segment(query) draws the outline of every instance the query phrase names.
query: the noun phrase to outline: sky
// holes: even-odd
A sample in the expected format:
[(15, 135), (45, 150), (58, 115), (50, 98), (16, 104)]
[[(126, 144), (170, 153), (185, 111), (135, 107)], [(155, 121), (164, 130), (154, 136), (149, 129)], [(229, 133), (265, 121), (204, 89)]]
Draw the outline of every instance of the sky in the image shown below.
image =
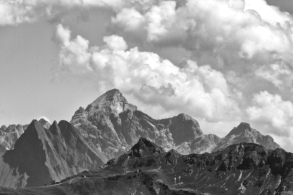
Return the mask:
[(0, 125), (19, 124), (28, 124), (33, 118), (46, 117), (51, 121), (70, 120), (75, 111), (81, 106), (85, 107), (99, 96), (108, 90), (118, 88), (130, 102), (138, 106), (140, 110), (155, 118), (165, 118), (185, 113), (195, 118), (205, 133), (213, 133), (222, 137), (241, 122), (247, 122), (263, 134), (270, 135), (286, 150), (293, 151), (293, 92), (292, 88), (293, 72), (293, 0), (285, 0), (147, 0), (0, 0)]

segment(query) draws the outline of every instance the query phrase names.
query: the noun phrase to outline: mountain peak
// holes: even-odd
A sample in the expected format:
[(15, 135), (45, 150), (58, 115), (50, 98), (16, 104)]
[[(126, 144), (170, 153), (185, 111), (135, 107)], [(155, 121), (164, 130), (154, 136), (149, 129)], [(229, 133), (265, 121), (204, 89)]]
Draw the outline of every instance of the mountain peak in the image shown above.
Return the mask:
[(178, 116), (177, 114), (177, 117), (185, 121), (188, 120), (194, 120), (192, 117), (186, 114), (182, 113), (181, 112)]
[(245, 130), (251, 131), (253, 130), (250, 125), (250, 124), (245, 122), (241, 122), (237, 127), (233, 128), (229, 134), (226, 136), (235, 135), (241, 134), (245, 132)]
[(155, 153), (161, 153), (165, 151), (160, 147), (155, 144), (149, 140), (145, 138), (141, 137), (138, 142), (138, 143), (133, 146), (131, 150), (133, 155), (139, 157), (149, 155), (151, 155)]
[(123, 94), (117, 89), (113, 89), (108, 91), (104, 94), (107, 94), (108, 97), (113, 97), (114, 98), (116, 96), (123, 96)]
[(128, 103), (126, 99), (121, 92), (117, 89), (114, 89), (110, 90), (105, 93), (97, 98), (92, 104), (97, 104), (104, 103), (104, 101), (117, 101), (121, 102)]
[(137, 107), (133, 105), (129, 104), (127, 100), (123, 95), (118, 89), (113, 89), (108, 91), (99, 97), (94, 101), (90, 104), (89, 104), (85, 110), (87, 113), (88, 111), (88, 115), (91, 115), (100, 110), (105, 111), (109, 113), (113, 113), (117, 115), (124, 111), (128, 109), (133, 110), (133, 111), (137, 109)]
[(40, 122), (43, 127), (47, 129), (49, 129), (51, 125), (50, 122), (49, 122), (45, 119), (43, 118), (41, 118), (37, 121)]
[(241, 122), (238, 126), (233, 128), (219, 143), (216, 148), (212, 151), (216, 151), (222, 148), (224, 148), (230, 145), (240, 143), (242, 142), (259, 144), (263, 146), (268, 149), (275, 149), (281, 147), (276, 143), (274, 142), (273, 138), (269, 137), (271, 136), (266, 136), (262, 134), (258, 131), (252, 128), (249, 123), (243, 122)]
[(251, 128), (250, 124), (245, 122), (241, 122), (238, 126), (237, 128), (250, 129), (251, 129)]

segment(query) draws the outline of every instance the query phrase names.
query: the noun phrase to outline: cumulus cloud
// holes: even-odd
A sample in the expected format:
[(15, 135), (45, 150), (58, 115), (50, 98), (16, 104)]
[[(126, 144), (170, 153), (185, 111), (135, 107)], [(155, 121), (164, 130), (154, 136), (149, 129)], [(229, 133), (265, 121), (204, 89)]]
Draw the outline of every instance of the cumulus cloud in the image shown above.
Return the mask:
[(60, 48), (59, 56), (60, 72), (69, 73), (76, 76), (84, 76), (93, 80), (102, 92), (115, 87), (127, 93), (143, 108), (152, 107), (152, 115), (160, 118), (180, 112), (185, 112), (203, 121), (205, 127), (227, 128), (237, 122), (243, 121), (252, 122), (262, 131), (269, 133), (282, 143), (284, 147), (289, 148), (290, 144), (292, 125), (292, 91), (293, 29), (293, 20), (291, 15), (267, 4), (265, 0), (175, 0), (171, 1), (157, 0), (36, 0), (12, 0), (8, 1), (0, 0), (0, 25), (15, 25), (26, 22), (33, 22), (42, 18), (50, 19), (72, 10), (88, 10), (94, 8), (112, 9), (112, 17), (106, 33), (103, 37), (104, 45), (92, 46), (87, 38), (79, 35), (72, 37), (70, 29), (64, 27), (64, 23), (57, 25), (54, 39)]
[(269, 93), (266, 91), (261, 91), (253, 96), (252, 105), (246, 109), (250, 121), (255, 122), (253, 123), (262, 128), (262, 131), (266, 131), (266, 132), (271, 134), (275, 139), (279, 141), (280, 145), (288, 149), (292, 145), (293, 133), (293, 105), (291, 101), (287, 101), (283, 100), (281, 96), (277, 94), (274, 95)]
[(255, 57), (262, 58), (274, 58), (287, 59), (286, 54), (291, 53), (292, 44), (291, 35), (292, 23), (291, 16), (278, 10), (278, 8), (267, 5), (264, 0), (249, 1), (233, 0), (227, 1), (221, 0), (193, 1), (189, 0), (185, 6), (177, 7), (175, 1), (163, 1), (153, 6), (148, 11), (140, 12), (137, 10), (126, 8), (121, 10), (112, 20), (113, 24), (120, 30), (135, 34), (139, 33), (142, 40), (163, 46), (172, 44), (192, 51), (198, 60), (209, 61), (212, 65), (217, 66), (220, 58), (226, 65), (233, 65), (238, 62), (246, 59), (250, 60)]
[(292, 102), (288, 101), (284, 101), (278, 94), (274, 95), (271, 94), (266, 91), (263, 91), (254, 95), (252, 101), (252, 106), (247, 109), (246, 111), (248, 115), (250, 120), (259, 123), (270, 124), (271, 129), (269, 130), (273, 133), (278, 135), (283, 134), (292, 134), (286, 129), (291, 129), (293, 124), (293, 106)]
[[(73, 40), (71, 40), (71, 34), (70, 30), (65, 28), (61, 25), (58, 25), (56, 29), (56, 33), (55, 37), (58, 42), (62, 45), (61, 48), (61, 53), (60, 51), (59, 56), (60, 64), (64, 64), (63, 68), (65, 68), (72, 73), (81, 73), (89, 71), (93, 70), (92, 69), (89, 64), (90, 54), (88, 53), (89, 41), (80, 36), (78, 36)], [(68, 66), (69, 66), (74, 68), (68, 68)]]
[(114, 9), (115, 13), (111, 19), (111, 24), (108, 24), (108, 34), (103, 39), (106, 44), (97, 46), (90, 46), (89, 41), (81, 36), (71, 37), (70, 30), (61, 25), (57, 26), (55, 39), (60, 46), (59, 60), (61, 69), (71, 73), (76, 76), (86, 75), (91, 78), (102, 92), (115, 87), (129, 94), (139, 107), (154, 113), (148, 113), (159, 118), (180, 112), (185, 112), (202, 121), (204, 127), (210, 129), (222, 128), (225, 130), (216, 130), (223, 135), (240, 121), (252, 122), (262, 133), (268, 133), (276, 139), (287, 149), (291, 147), (290, 143), (292, 126), (292, 89), (292, 52), (293, 24), (292, 16), (281, 11), (276, 7), (270, 6), (263, 0), (197, 0), (175, 1), (143, 0), (129, 0)]
[(63, 26), (58, 26), (57, 31), (60, 35), (59, 40), (63, 40), (59, 57), (61, 67), (66, 69), (73, 73), (78, 74), (90, 73), (95, 76), (95, 81), (101, 88), (105, 89), (114, 88), (114, 87), (133, 95), (138, 99), (145, 104), (151, 104), (154, 106), (159, 106), (166, 111), (174, 110), (177, 112), (185, 112), (197, 117), (203, 117), (209, 120), (220, 120), (226, 118), (232, 119), (239, 110), (234, 98), (238, 98), (229, 87), (222, 73), (213, 69), (209, 66), (199, 66), (193, 61), (188, 61), (184, 68), (179, 68), (166, 59), (161, 59), (157, 54), (150, 52), (142, 52), (135, 48), (127, 49), (127, 45), (123, 38), (115, 35), (109, 36), (104, 38), (105, 44), (101, 47), (93, 47), (89, 48), (88, 42), (79, 36), (72, 40), (65, 39), (68, 33)]
[(15, 25), (26, 22), (33, 22), (38, 20), (44, 18), (50, 19), (63, 12), (76, 8), (88, 9), (91, 8), (110, 8), (114, 10), (118, 10), (122, 7), (127, 6), (127, 1), (119, 0), (109, 0), (105, 1), (101, 0), (0, 0), (0, 25)]
[(0, 1), (0, 25), (12, 25), (21, 23), (26, 22), (32, 21), (35, 19), (33, 9), (32, 7), (28, 6), (27, 7), (23, 5), (18, 1)]
[(278, 63), (276, 63), (268, 65), (265, 65), (261, 66), (255, 70), (255, 74), (261, 78), (271, 83), (281, 90), (289, 88), (292, 86), (293, 78), (293, 74), (292, 70), (290, 66), (282, 62)]

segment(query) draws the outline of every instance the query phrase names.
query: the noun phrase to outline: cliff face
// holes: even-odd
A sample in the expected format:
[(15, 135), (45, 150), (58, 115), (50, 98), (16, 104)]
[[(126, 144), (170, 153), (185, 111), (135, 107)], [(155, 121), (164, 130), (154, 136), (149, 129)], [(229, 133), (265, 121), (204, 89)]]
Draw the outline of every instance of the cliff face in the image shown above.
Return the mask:
[(17, 190), (7, 189), (2, 189), (3, 192), (11, 194), (39, 194), (48, 195), (53, 193), (67, 195), (74, 194), (78, 195), (113, 194), (154, 194), (163, 195), (167, 194), (180, 195), (185, 195), (189, 194), (198, 195), (217, 195), (221, 194), (226, 195), (284, 195), (293, 193), (293, 153), (288, 153), (281, 149), (269, 150), (260, 145), (249, 143), (234, 144), (218, 152), (199, 154), (182, 155), (174, 150), (166, 152), (154, 143), (147, 139), (141, 138), (128, 152), (116, 159), (109, 160), (106, 165), (99, 169), (91, 171), (86, 171), (77, 175), (62, 180), (60, 184), (47, 187), (32, 189), (21, 189)]
[(78, 173), (84, 170), (97, 168), (105, 163), (107, 159), (103, 154), (98, 151), (91, 148), (84, 140), (79, 131), (66, 121), (61, 121), (58, 125), (55, 121), (49, 129), (45, 129), (40, 122), (34, 120), (16, 142), (13, 150), (10, 150), (2, 153), (2, 157), (0, 161), (0, 185), (7, 187), (25, 187), (40, 186), (49, 183), (53, 180), (60, 180), (64, 178)]

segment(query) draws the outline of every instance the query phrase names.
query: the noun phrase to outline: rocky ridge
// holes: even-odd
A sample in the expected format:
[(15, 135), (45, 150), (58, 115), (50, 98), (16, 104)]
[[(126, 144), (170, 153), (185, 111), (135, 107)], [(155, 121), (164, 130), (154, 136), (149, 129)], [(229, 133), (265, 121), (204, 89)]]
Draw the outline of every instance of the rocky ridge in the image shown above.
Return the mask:
[(189, 194), (198, 195), (217, 195), (221, 194), (226, 195), (287, 195), (293, 193), (293, 154), (287, 152), (282, 149), (269, 150), (262, 146), (252, 143), (244, 143), (234, 144), (222, 150), (211, 153), (182, 155), (174, 150), (166, 152), (154, 143), (147, 139), (141, 138), (128, 152), (118, 158), (108, 161), (106, 165), (96, 170), (89, 170), (63, 180), (59, 184), (47, 187), (14, 190), (3, 188), (1, 192), (12, 194), (38, 194), (42, 195), (57, 194), (69, 195), (70, 194), (82, 195), (86, 194), (90, 195), (99, 194), (149, 194), (164, 195), (168, 194), (177, 195), (185, 195)]
[(14, 145), (17, 139), (23, 134), (25, 129), (27, 128), (27, 125), (10, 125), (7, 127), (3, 125), (3, 126), (0, 127), (0, 150), (10, 150), (14, 148)]
[(13, 150), (9, 150), (1, 153), (2, 158), (0, 158), (0, 185), (7, 187), (26, 187), (41, 186), (54, 180), (60, 180), (67, 177), (88, 169), (96, 169), (107, 161), (106, 156), (99, 151), (89, 146), (76, 128), (66, 121), (54, 122), (49, 129), (45, 129), (39, 121), (33, 120), (27, 128), (26, 130), (15, 143)]
[(201, 153), (215, 151), (226, 147), (229, 145), (242, 142), (257, 143), (262, 144), (269, 149), (274, 149), (279, 147), (270, 136), (265, 136), (250, 127), (246, 129), (241, 124), (223, 139), (215, 135), (211, 134), (207, 135), (203, 133), (197, 121), (191, 117), (185, 114), (180, 114), (171, 118), (157, 120), (138, 110), (136, 106), (130, 104), (119, 90), (114, 89), (107, 92), (98, 98), (92, 103), (88, 105), (85, 109), (81, 107), (76, 111), (72, 118), (71, 122), (81, 133), (84, 137), (92, 146), (97, 148), (103, 152), (109, 158), (117, 157), (127, 151), (137, 142), (140, 137), (146, 137), (167, 151), (171, 149), (175, 149), (182, 154)]
[[(4, 125), (3, 124), (0, 128), (0, 150), (10, 150), (14, 149), (14, 145), (15, 143), (20, 137), (24, 132), (28, 126), (29, 125), (23, 125), (20, 124), (16, 125), (10, 125), (7, 127)], [(49, 122), (42, 118), (38, 121), (41, 123), (44, 128), (49, 129), (51, 125)]]
[(239, 143), (243, 142), (250, 143), (255, 143), (263, 146), (268, 149), (273, 149), (280, 148), (280, 146), (276, 143), (274, 141), (272, 137), (268, 135), (263, 135), (255, 129), (251, 128), (250, 124), (242, 122), (238, 126), (234, 128), (223, 138), (220, 141), (217, 145), (217, 146), (212, 150), (215, 151), (226, 148), (230, 145)]

